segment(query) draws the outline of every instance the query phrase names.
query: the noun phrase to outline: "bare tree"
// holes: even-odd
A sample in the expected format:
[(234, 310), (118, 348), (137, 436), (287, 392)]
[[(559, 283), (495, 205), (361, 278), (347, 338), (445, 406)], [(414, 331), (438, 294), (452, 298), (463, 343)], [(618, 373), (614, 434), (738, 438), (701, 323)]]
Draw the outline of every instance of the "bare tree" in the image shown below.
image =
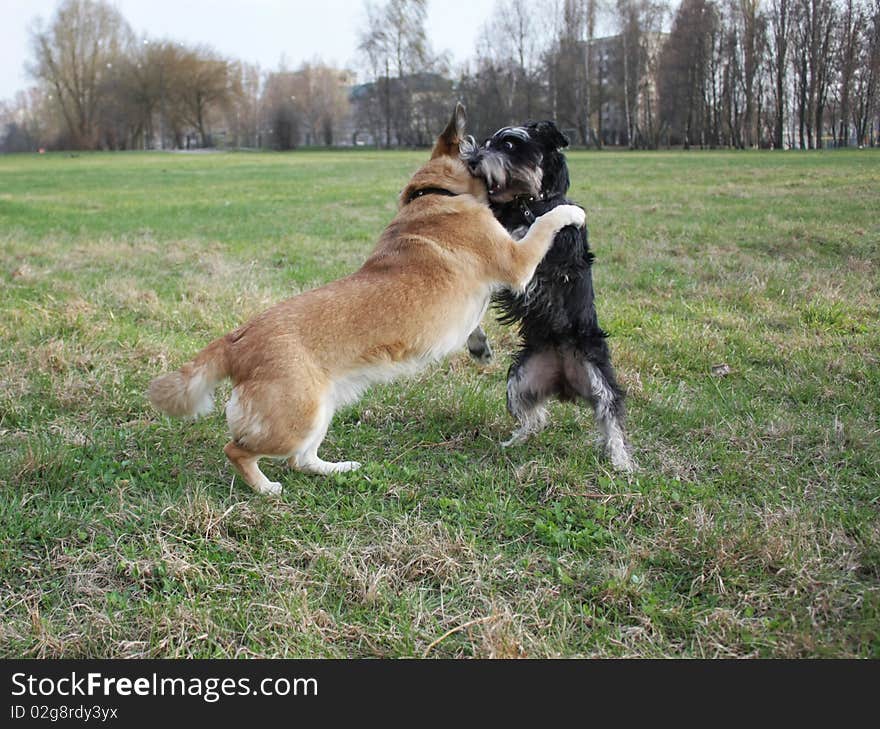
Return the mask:
[[(487, 135), (501, 126), (540, 116), (555, 116), (557, 83), (553, 63), (559, 59), (552, 53), (551, 39), (559, 33), (552, 28), (556, 18), (553, 4), (547, 0), (506, 0), (496, 5), (491, 16), (481, 28), (477, 39), (476, 58), (472, 66), (468, 66), (459, 85), (460, 95), (468, 102), (470, 127), (481, 135)], [(579, 55), (570, 60), (579, 67), (583, 64)]]
[(57, 107), (49, 95), (37, 86), (25, 91), (18, 92), (13, 100), (0, 104), (0, 151), (5, 153), (32, 152), (42, 147), (49, 147), (58, 138), (63, 121), (56, 113)]
[(303, 64), (293, 77), (292, 91), (296, 97), (297, 107), (301, 110), (307, 146), (323, 143), (328, 146), (333, 145), (343, 124), (350, 113), (350, 106), (347, 90), (351, 82), (351, 74), (346, 71), (327, 65), (317, 58), (314, 62)]
[(227, 115), (227, 125), (232, 131), (232, 144), (236, 147), (259, 147), (260, 113), (260, 100), (262, 89), (262, 74), (258, 65), (243, 63), (237, 63), (231, 67), (237, 78), (234, 87), (240, 89), (240, 93), (232, 96)]
[(172, 70), (173, 75), (169, 86), (178, 110), (185, 122), (196, 129), (202, 146), (210, 146), (212, 142), (209, 127), (209, 116), (213, 109), (227, 107), (230, 102), (241, 90), (237, 85), (239, 80), (233, 72), (230, 62), (209, 48), (203, 46), (185, 49), (178, 63)]
[(662, 116), (679, 141), (688, 149), (695, 144), (701, 145), (717, 143), (711, 136), (707, 111), (710, 107), (709, 90), (711, 85), (710, 64), (712, 38), (717, 31), (719, 20), (715, 6), (706, 0), (683, 0), (676, 14), (670, 35), (663, 48), (659, 78)]
[(880, 39), (880, 0), (874, 0), (868, 12), (871, 18), (865, 25), (859, 45), (859, 61), (856, 68), (854, 87), (853, 119), (857, 140), (860, 145), (869, 144), (874, 145), (878, 142), (875, 133), (872, 129), (880, 130), (880, 92)]
[(266, 138), (261, 140), (264, 145), (281, 151), (291, 150), (299, 145), (303, 123), (301, 109), (296, 103), (297, 81), (294, 72), (288, 71), (283, 64), (280, 70), (268, 74), (265, 81), (261, 105), (263, 110), (266, 127)]
[(742, 61), (740, 67), (741, 76), (740, 80), (744, 106), (741, 128), (741, 132), (737, 135), (742, 146), (749, 148), (757, 145), (758, 124), (756, 106), (761, 97), (756, 88), (761, 62), (764, 34), (765, 21), (759, 10), (759, 0), (737, 0), (734, 10), (737, 23), (740, 27), (738, 32)]
[(656, 86), (663, 44), (662, 29), (667, 6), (653, 0), (617, 0), (617, 20), (622, 46), (622, 61), (619, 71), (622, 79), (623, 99), (630, 147), (657, 148), (664, 130), (658, 111), (658, 98)]
[(103, 83), (122, 57), (133, 37), (128, 25), (117, 9), (103, 0), (63, 0), (49, 24), (37, 19), (31, 33), (33, 59), (27, 68), (33, 77), (47, 83), (53, 90), (54, 99), (60, 108), (66, 123), (71, 145), (78, 148), (93, 148), (98, 142), (97, 120), (99, 108), (106, 99), (108, 89)]
[(427, 0), (388, 0), (384, 7), (367, 2), (365, 6), (367, 21), (359, 39), (358, 49), (366, 59), (374, 85), (369, 103), (372, 113), (380, 113), (384, 124), (385, 147), (391, 147), (393, 137), (398, 144), (412, 144), (419, 133), (413, 128), (413, 84), (416, 76), (428, 72), (436, 59), (432, 57), (425, 28), (427, 13)]
[(838, 72), (837, 96), (839, 105), (839, 114), (838, 123), (833, 130), (836, 146), (848, 146), (850, 138), (850, 124), (852, 120), (852, 106), (855, 81), (858, 70), (860, 44), (863, 37), (867, 19), (863, 7), (858, 4), (856, 0), (843, 0), (839, 23), (837, 24)]
[(774, 120), (773, 125), (773, 145), (779, 149), (784, 149), (784, 129), (787, 93), (787, 81), (788, 51), (791, 32), (792, 0), (769, 0), (768, 20), (769, 30), (769, 48), (770, 62), (769, 67), (773, 85)]
[(595, 42), (598, 5), (597, 0), (564, 0), (560, 7), (552, 45), (545, 57), (545, 66), (552, 113), (563, 126), (577, 130), (581, 143), (587, 145), (600, 144), (600, 136), (597, 130), (601, 125), (601, 105), (594, 104), (594, 86), (597, 91), (596, 96), (600, 95), (601, 74), (597, 74), (601, 61), (596, 58), (601, 51)]
[(821, 148), (824, 128), (824, 117), (831, 72), (833, 31), (835, 15), (832, 0), (795, 0), (794, 7), (795, 29), (792, 61), (796, 80), (796, 99), (800, 148)]
[(511, 77), (512, 82), (509, 93), (510, 106), (518, 103), (526, 117), (534, 117), (536, 113), (537, 97), (536, 78), (539, 72), (540, 59), (544, 51), (547, 31), (546, 16), (547, 7), (537, 3), (530, 3), (525, 0), (507, 0), (496, 5), (493, 16), (484, 30), (482, 42), (482, 52), (485, 57), (492, 58), (501, 66), (509, 65), (512, 60), (514, 72)]
[[(594, 110), (594, 103), (593, 88), (597, 83), (595, 56), (595, 37), (599, 0), (583, 0), (585, 19), (584, 85), (583, 90), (582, 133), (584, 144), (601, 146), (601, 101), (597, 114)], [(596, 128), (592, 125), (592, 118), (595, 113), (597, 120)], [(595, 132), (598, 126), (599, 132)]]
[(564, 0), (553, 44), (546, 56), (547, 78), (550, 97), (552, 101), (552, 115), (563, 128), (577, 128), (581, 142), (585, 144), (589, 141), (589, 129), (583, 115), (586, 102), (586, 53), (587, 45), (585, 39), (586, 13), (580, 0)]

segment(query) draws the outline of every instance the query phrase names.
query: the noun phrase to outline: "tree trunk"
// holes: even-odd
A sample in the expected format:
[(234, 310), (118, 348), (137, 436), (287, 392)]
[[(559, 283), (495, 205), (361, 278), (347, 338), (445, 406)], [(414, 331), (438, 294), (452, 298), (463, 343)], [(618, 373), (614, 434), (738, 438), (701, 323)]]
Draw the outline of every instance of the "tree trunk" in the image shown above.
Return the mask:
[(388, 57), (386, 55), (385, 62), (385, 104), (386, 142), (385, 146), (390, 149), (391, 145), (391, 104), (390, 81), (390, 62)]
[(627, 32), (625, 29), (622, 35), (623, 53), (623, 79), (624, 99), (625, 117), (628, 141), (629, 148), (633, 148), (633, 129), (630, 105), (629, 74), (629, 54), (627, 38)]

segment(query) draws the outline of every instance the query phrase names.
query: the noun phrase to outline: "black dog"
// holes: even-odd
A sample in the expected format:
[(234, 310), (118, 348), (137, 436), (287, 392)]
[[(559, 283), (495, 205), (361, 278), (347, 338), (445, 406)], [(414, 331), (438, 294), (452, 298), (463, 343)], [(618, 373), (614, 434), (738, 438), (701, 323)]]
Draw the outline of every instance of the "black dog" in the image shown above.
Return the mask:
[[(616, 379), (605, 334), (598, 324), (591, 271), (594, 256), (589, 248), (586, 230), (571, 226), (561, 229), (524, 294), (505, 290), (495, 295), (494, 302), (500, 309), (500, 322), (518, 325), (522, 344), (508, 372), (507, 408), (520, 424), (504, 446), (520, 443), (546, 426), (545, 401), (554, 396), (564, 401), (584, 400), (592, 405), (602, 437), (602, 444), (614, 467), (628, 472), (634, 469), (623, 434), (624, 394)], [(473, 174), (485, 178), (495, 216), (515, 238), (523, 236), (535, 219), (558, 205), (571, 204), (566, 195), (570, 182), (566, 160), (560, 149), (568, 146), (568, 141), (551, 120), (500, 129), (479, 148), (472, 138), (462, 145), (462, 155)], [(479, 327), (468, 338), (468, 350), (477, 361), (486, 361), (493, 356), (484, 332)]]

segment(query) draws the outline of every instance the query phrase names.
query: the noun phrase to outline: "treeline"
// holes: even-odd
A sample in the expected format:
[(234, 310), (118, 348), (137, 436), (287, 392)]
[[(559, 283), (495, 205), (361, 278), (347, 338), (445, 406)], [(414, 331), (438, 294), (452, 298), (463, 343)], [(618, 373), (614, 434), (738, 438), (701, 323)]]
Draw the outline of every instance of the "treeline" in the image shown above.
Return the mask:
[(577, 144), (589, 146), (665, 147), (810, 148), (880, 144), (880, 0), (683, 0), (676, 6), (664, 0), (501, 0), (481, 29), (473, 57), (458, 67), (430, 46), (426, 24), (428, 0), (388, 0), (365, 3), (356, 70), (334, 68), (318, 61), (268, 72), (205, 47), (137, 36), (116, 8), (104, 0), (63, 0), (51, 21), (34, 25), (29, 70), (37, 85), (0, 109), (0, 146), (6, 151), (26, 151), (39, 147), (73, 149), (130, 149), (220, 146), (288, 149), (301, 145), (373, 145), (388, 147), (427, 145), (445, 121), (455, 98), (467, 104), (472, 128), (480, 137), (503, 125), (538, 118), (554, 118)]
[(811, 148), (880, 144), (880, 0), (682, 0), (677, 6), (651, 0), (569, 0), (555, 4), (510, 0), (500, 4), (484, 31), (476, 56), (460, 76), (457, 89), (487, 130), (521, 119), (546, 116), (556, 119), (578, 143), (589, 146), (620, 144), (643, 149), (671, 145), (746, 148)]
[(4, 106), (5, 132), (0, 132), (0, 141), (5, 151), (26, 151), (41, 147), (60, 149), (105, 149), (190, 148), (218, 146), (291, 148), (299, 144), (335, 144), (349, 113), (349, 93), (353, 74), (318, 62), (302, 64), (297, 70), (283, 68), (264, 74), (258, 67), (220, 55), (210, 47), (137, 36), (114, 6), (104, 0), (64, 0), (49, 23), (37, 22), (32, 33), (28, 71), (38, 84)]
[(704, 0), (683, 0), (675, 16), (659, 62), (660, 117), (673, 139), (687, 145), (751, 147), (756, 146), (797, 146), (801, 149), (878, 143), (878, 83), (880, 79), (880, 0), (733, 0), (725, 4)]

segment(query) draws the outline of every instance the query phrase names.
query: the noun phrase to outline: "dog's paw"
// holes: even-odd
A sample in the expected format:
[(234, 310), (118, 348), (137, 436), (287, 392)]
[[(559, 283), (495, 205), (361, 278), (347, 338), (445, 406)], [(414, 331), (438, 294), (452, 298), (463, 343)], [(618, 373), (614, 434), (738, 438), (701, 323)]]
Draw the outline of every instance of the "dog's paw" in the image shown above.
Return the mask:
[(265, 483), (258, 487), (257, 490), (261, 495), (270, 496), (280, 496), (283, 490), (281, 483), (268, 481)]
[(334, 473), (344, 473), (357, 470), (361, 468), (362, 464), (360, 462), (352, 461), (347, 461), (343, 462), (339, 462), (334, 464), (335, 468)]
[(489, 365), (493, 360), (493, 352), (488, 342), (483, 342), (483, 346), (472, 348), (468, 345), (468, 352), (471, 358), (476, 362), (482, 365)]
[(526, 442), (530, 436), (530, 432), (519, 429), (512, 433), (510, 438), (500, 444), (502, 448), (508, 448), (520, 445)]
[(581, 208), (574, 205), (560, 205), (541, 217), (553, 216), (550, 219), (557, 230), (570, 225), (575, 226), (579, 228), (584, 226), (586, 222), (586, 212)]
[(493, 358), (493, 352), (484, 331), (481, 326), (477, 326), (469, 335), (466, 344), (470, 357), (477, 362), (484, 365), (490, 363)]
[(330, 462), (324, 461), (315, 457), (298, 463), (295, 457), (287, 461), (290, 466), (304, 473), (326, 476), (339, 473), (344, 473), (356, 470), (360, 468), (362, 464), (356, 461)]
[(605, 446), (605, 452), (615, 470), (622, 473), (631, 474), (638, 470), (638, 468), (627, 449), (623, 445), (618, 443), (611, 442)]
[(559, 206), (565, 208), (565, 211), (568, 221), (565, 225), (573, 225), (579, 228), (585, 226), (586, 222), (586, 215), (585, 210), (575, 205)]

